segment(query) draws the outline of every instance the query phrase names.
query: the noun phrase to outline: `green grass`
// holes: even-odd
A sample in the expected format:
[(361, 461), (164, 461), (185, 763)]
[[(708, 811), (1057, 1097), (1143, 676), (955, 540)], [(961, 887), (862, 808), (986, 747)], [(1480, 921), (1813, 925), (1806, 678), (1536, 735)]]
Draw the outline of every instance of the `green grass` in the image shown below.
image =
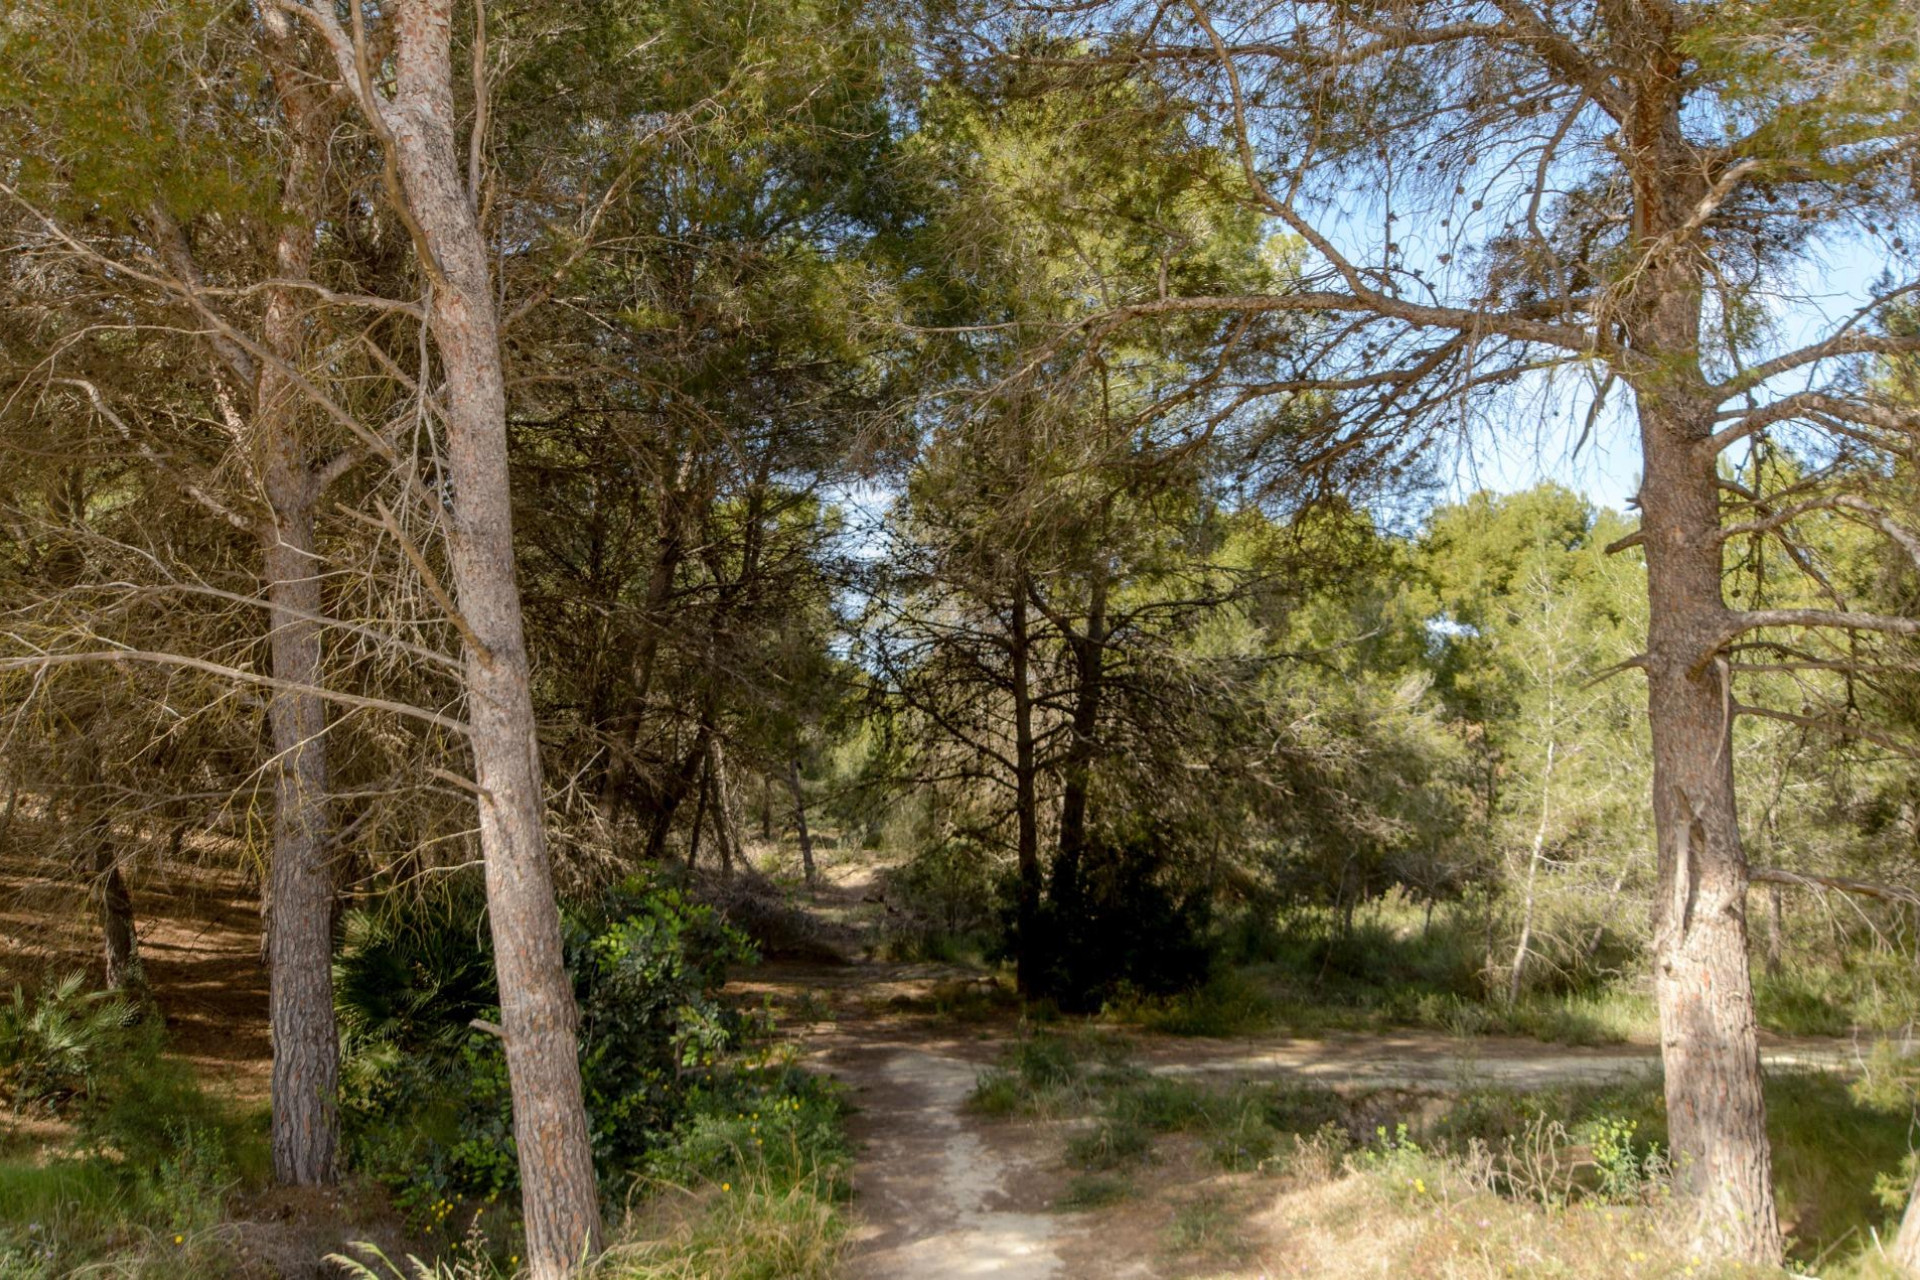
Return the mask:
[(851, 1154), (844, 1127), (846, 1108), (839, 1086), (825, 1078), (784, 1066), (766, 1071), (754, 1089), (700, 1097), (697, 1110), (648, 1161), (653, 1177), (636, 1186), (636, 1206), (618, 1244), (592, 1274), (606, 1280), (829, 1280), (836, 1268), (849, 1225), (845, 1212)]
[(1095, 1172), (1107, 1172), (1141, 1162), (1150, 1156), (1153, 1146), (1153, 1134), (1144, 1127), (1131, 1121), (1103, 1118), (1090, 1131), (1073, 1136), (1066, 1144), (1066, 1159), (1072, 1164), (1082, 1169)]
[(1216, 1194), (1200, 1193), (1176, 1205), (1173, 1218), (1166, 1231), (1166, 1242), (1169, 1252), (1181, 1257), (1216, 1263), (1229, 1263), (1243, 1260), (1251, 1254), (1251, 1246), (1242, 1233), (1239, 1212), (1225, 1197)]
[[(1066, 1160), (1082, 1172), (1059, 1203), (1062, 1208), (1089, 1208), (1133, 1193), (1125, 1172), (1153, 1159), (1157, 1140), (1170, 1133), (1193, 1135), (1220, 1169), (1325, 1176), (1345, 1160), (1357, 1169), (1412, 1166), (1400, 1191), (1418, 1200), (1420, 1177), (1437, 1186), (1441, 1171), (1477, 1143), (1495, 1153), (1547, 1139), (1577, 1168), (1549, 1185), (1530, 1175), (1495, 1178), (1505, 1195), (1527, 1202), (1636, 1204), (1658, 1201), (1667, 1136), (1662, 1088), (1657, 1078), (1523, 1091), (1478, 1088), (1456, 1096), (1438, 1115), (1406, 1116), (1407, 1130), (1381, 1106), (1405, 1102), (1397, 1091), (1351, 1097), (1311, 1085), (1264, 1083), (1223, 1087), (1151, 1074), (1115, 1058), (1111, 1043), (1050, 1035), (1011, 1048), (1000, 1070), (984, 1078), (975, 1105), (1032, 1115), (1041, 1098), (1052, 1114), (1086, 1116), (1089, 1124), (1066, 1141)], [(1842, 1077), (1818, 1073), (1779, 1073), (1766, 1080), (1770, 1129), (1781, 1218), (1794, 1238), (1792, 1257), (1824, 1268), (1854, 1266), (1872, 1230), (1884, 1237), (1898, 1211), (1882, 1199), (1914, 1140), (1912, 1091), (1889, 1065), (1887, 1088), (1855, 1089)], [(1202, 1213), (1182, 1230), (1196, 1241), (1209, 1237)]]
[(845, 1193), (838, 1171), (829, 1169), (793, 1179), (750, 1168), (739, 1180), (658, 1191), (652, 1209), (636, 1216), (624, 1233), (628, 1239), (611, 1250), (592, 1273), (599, 1280), (829, 1280), (835, 1274), (849, 1225), (840, 1205)]
[[(1404, 903), (1385, 901), (1344, 928), (1328, 913), (1297, 912), (1283, 928), (1244, 917), (1222, 933), (1219, 969), (1205, 987), (1182, 996), (1129, 1003), (1109, 1012), (1123, 1022), (1177, 1035), (1232, 1037), (1282, 1030), (1307, 1035), (1417, 1026), (1461, 1036), (1516, 1035), (1564, 1044), (1591, 1045), (1656, 1039), (1659, 1021), (1644, 975), (1644, 955), (1634, 938), (1602, 929), (1599, 952), (1566, 972), (1542, 961), (1534, 967), (1535, 983), (1509, 1008), (1499, 963), (1489, 972), (1487, 921), (1469, 906), (1443, 907), (1430, 918)], [(1920, 975), (1907, 957), (1864, 936), (1802, 940), (1779, 975), (1755, 974), (1759, 1025), (1783, 1035), (1840, 1036), (1859, 1031), (1894, 1032), (1920, 1021)], [(1574, 933), (1589, 936), (1597, 922), (1584, 921)]]
[(1880, 951), (1843, 951), (1836, 962), (1820, 963), (1799, 956), (1778, 975), (1755, 974), (1756, 1013), (1761, 1026), (1784, 1035), (1843, 1036), (1858, 1030), (1886, 1033), (1902, 1030), (1920, 1020), (1920, 988), (1910, 959)]
[(1087, 1173), (1074, 1176), (1052, 1207), (1061, 1211), (1078, 1211), (1099, 1209), (1128, 1200), (1136, 1194), (1133, 1184), (1123, 1177), (1102, 1173)]
[[(1803, 1261), (1841, 1257), (1870, 1240), (1870, 1229), (1884, 1237), (1895, 1216), (1876, 1193), (1876, 1181), (1897, 1172), (1914, 1139), (1911, 1097), (1873, 1102), (1859, 1100), (1845, 1078), (1825, 1073), (1775, 1073), (1766, 1080), (1769, 1135), (1773, 1151), (1775, 1187), (1782, 1223), (1794, 1238), (1792, 1256)], [(1667, 1129), (1660, 1082), (1651, 1081), (1600, 1086), (1570, 1087), (1526, 1093), (1488, 1089), (1463, 1096), (1422, 1136), (1459, 1152), (1474, 1138), (1492, 1146), (1524, 1132), (1529, 1122), (1542, 1115), (1559, 1121), (1579, 1138), (1597, 1122), (1611, 1120), (1632, 1125), (1636, 1143), (1667, 1145)]]
[(1024, 1036), (1003, 1050), (997, 1065), (981, 1074), (967, 1103), (970, 1110), (989, 1116), (1065, 1114), (1083, 1110), (1089, 1099), (1099, 1096), (1105, 1077), (1124, 1054), (1125, 1048), (1108, 1036), (1095, 1033), (1066, 1034), (1042, 1031)]

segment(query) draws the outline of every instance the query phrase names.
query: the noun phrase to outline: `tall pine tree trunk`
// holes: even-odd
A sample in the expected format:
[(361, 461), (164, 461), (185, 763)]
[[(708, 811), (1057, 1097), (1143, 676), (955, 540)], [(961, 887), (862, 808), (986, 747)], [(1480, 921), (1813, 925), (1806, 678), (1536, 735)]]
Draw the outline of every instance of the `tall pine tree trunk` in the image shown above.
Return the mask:
[(1709, 1253), (1767, 1266), (1778, 1265), (1783, 1252), (1773, 1192), (1746, 929), (1747, 867), (1739, 832), (1732, 754), (1735, 697), (1722, 648), (1726, 640), (1718, 456), (1710, 441), (1718, 405), (1701, 364), (1700, 335), (1707, 296), (1691, 220), (1709, 191), (1680, 123), (1682, 57), (1673, 27), (1652, 10), (1635, 10), (1623, 39), (1641, 42), (1644, 52), (1626, 131), (1633, 186), (1630, 245), (1637, 258), (1618, 316), (1626, 370), (1637, 401), (1643, 469), (1640, 499), (1649, 609), (1646, 661), (1658, 875), (1654, 908), (1653, 956), (1670, 1136), (1677, 1189), (1693, 1202), (1698, 1244)]
[[(335, 887), (332, 860), (328, 770), (325, 750), (326, 710), (319, 695), (282, 687), (276, 690), (268, 710), (276, 756), (275, 804), (267, 928), (272, 1042), (271, 1149), (275, 1180), (284, 1185), (322, 1185), (335, 1179), (338, 1136), (338, 1043), (331, 981), (332, 927)], [(266, 547), (273, 669), (277, 679), (316, 688), (321, 676), (320, 587), (310, 513), (299, 509), (277, 521), (280, 540)]]
[(393, 98), (377, 110), (391, 133), (406, 206), (419, 227), (422, 253), (438, 262), (427, 319), (445, 374), (446, 455), (452, 495), (447, 552), (464, 626), (468, 718), (479, 796), (479, 823), (522, 1190), (529, 1272), (537, 1280), (567, 1276), (601, 1250), (601, 1221), (577, 1050), (577, 1011), (563, 959), (561, 933), (544, 832), (544, 799), (512, 535), (504, 380), (487, 248), (458, 152), (451, 52), (452, 0), (404, 0), (394, 8)]
[(1062, 774), (1062, 800), (1059, 836), (1051, 889), (1053, 901), (1070, 914), (1077, 913), (1080, 904), (1081, 880), (1088, 840), (1087, 827), (1093, 757), (1103, 701), (1107, 586), (1104, 572), (1097, 571), (1091, 589), (1085, 633), (1070, 640), (1076, 668), (1076, 685), (1071, 724), (1071, 737)]
[(1038, 852), (1037, 775), (1029, 668), (1031, 639), (1024, 576), (1014, 585), (1009, 636), (1015, 747), (1015, 801), (1018, 896), (1016, 908), (1016, 982), (1022, 995), (1038, 994), (1040, 983), (1038, 939), (1042, 884)]
[[(339, 1062), (331, 976), (333, 912), (335, 901), (324, 700), (314, 690), (322, 684), (322, 577), (313, 518), (319, 485), (304, 452), (298, 419), (304, 398), (281, 365), (296, 366), (302, 353), (302, 301), (291, 288), (272, 290), (262, 320), (262, 343), (273, 359), (260, 362), (254, 388), (254, 419), (270, 515), (261, 528), (263, 570), (269, 607), (271, 669), (278, 682), (268, 713), (275, 754), (273, 847), (268, 874), (266, 944), (270, 978), (269, 1013), (272, 1045), (270, 1146), (274, 1178), (281, 1185), (330, 1184), (337, 1175)], [(275, 239), (275, 273), (282, 280), (304, 280), (312, 272), (319, 185), (330, 121), (323, 90), (307, 74), (283, 17), (276, 14), (275, 73), (291, 142), (279, 203), (286, 216)]]
[(799, 759), (789, 758), (787, 780), (792, 800), (798, 839), (806, 883), (810, 888), (815, 884), (817, 875), (813, 845), (807, 820)]
[(1733, 697), (1727, 665), (1717, 654), (1727, 613), (1722, 598), (1718, 498), (1714, 457), (1701, 446), (1712, 423), (1711, 406), (1642, 389), (1640, 410), (1645, 472), (1641, 495), (1650, 607), (1647, 659), (1658, 867), (1653, 948), (1669, 1128), (1679, 1188), (1695, 1201), (1702, 1241), (1720, 1254), (1775, 1265), (1782, 1250), (1773, 1193), (1746, 933), (1747, 870), (1738, 829), (1732, 760)]

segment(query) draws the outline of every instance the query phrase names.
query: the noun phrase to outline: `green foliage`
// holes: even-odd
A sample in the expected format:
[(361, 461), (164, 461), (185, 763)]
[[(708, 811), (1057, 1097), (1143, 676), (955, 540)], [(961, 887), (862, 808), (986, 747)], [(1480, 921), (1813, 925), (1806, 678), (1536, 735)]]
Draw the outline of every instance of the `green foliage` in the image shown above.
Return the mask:
[(1099, 1173), (1083, 1173), (1074, 1176), (1052, 1206), (1057, 1210), (1064, 1211), (1096, 1210), (1126, 1201), (1136, 1193), (1132, 1184), (1123, 1177)]
[(1158, 1031), (1181, 1036), (1226, 1037), (1255, 1034), (1272, 1028), (1282, 1018), (1279, 1004), (1260, 983), (1241, 970), (1221, 967), (1199, 990), (1159, 1000), (1117, 1002), (1114, 1010), (1117, 1016)]
[(1756, 1016), (1763, 1027), (1787, 1035), (1845, 1036), (1857, 1031), (1896, 1033), (1920, 1020), (1920, 978), (1910, 957), (1882, 948), (1872, 936), (1856, 936), (1824, 955), (1792, 951), (1780, 972), (1755, 974)]
[[(467, 1025), (473, 1018), (498, 1022), (482, 899), (458, 890), (398, 924), (350, 920), (336, 988), (348, 1037), (344, 1081), (346, 1129), (352, 1163), (390, 1183), (397, 1203), (422, 1225), (435, 1226), (449, 1203), (507, 1199), (519, 1185), (505, 1059), (497, 1038)], [(752, 960), (752, 947), (707, 904), (694, 903), (672, 886), (636, 879), (565, 915), (566, 957), (581, 1015), (580, 1059), (596, 1162), (610, 1191), (641, 1171), (650, 1156), (724, 1074), (719, 1061), (740, 1039), (745, 1024), (715, 999), (729, 966)]]
[(1587, 1144), (1598, 1184), (1596, 1190), (1600, 1199), (1611, 1203), (1626, 1204), (1640, 1202), (1654, 1189), (1663, 1185), (1667, 1158), (1658, 1144), (1635, 1145), (1638, 1121), (1612, 1116), (1598, 1116), (1573, 1129), (1574, 1138)]
[(153, 1018), (98, 1045), (91, 1090), (70, 1099), (78, 1123), (72, 1147), (0, 1159), (0, 1275), (54, 1278), (98, 1268), (108, 1273), (184, 1277), (223, 1272), (234, 1260), (220, 1228), (232, 1188), (244, 1178), (261, 1175), (266, 1155), (259, 1127), (239, 1120), (200, 1089), (191, 1067), (167, 1054), (164, 1032)]
[(1098, 1121), (1090, 1131), (1074, 1135), (1066, 1144), (1066, 1158), (1072, 1164), (1088, 1171), (1109, 1171), (1139, 1162), (1151, 1154), (1153, 1143), (1152, 1135), (1144, 1126), (1124, 1119), (1105, 1117)]
[(678, 1184), (700, 1181), (716, 1183), (754, 1175), (772, 1176), (783, 1187), (812, 1176), (839, 1176), (850, 1157), (843, 1128), (846, 1106), (840, 1087), (825, 1077), (777, 1061), (758, 1067), (746, 1066), (720, 1074), (690, 1093), (681, 1122), (645, 1155), (647, 1176)]
[(979, 842), (955, 835), (918, 849), (902, 865), (887, 872), (886, 890), (890, 904), (898, 907), (907, 923), (889, 919), (888, 929), (893, 948), (903, 958), (953, 962), (969, 949), (983, 954), (994, 947), (1000, 889), (999, 862)]
[(271, 178), (272, 135), (262, 126), (273, 110), (258, 92), (265, 80), (242, 7), (213, 0), (155, 8), (111, 0), (33, 0), (11, 6), (0, 30), (0, 117), (13, 127), (6, 136), (19, 170), (8, 177), (60, 215), (84, 213), (126, 225), (157, 202), (181, 220), (209, 210), (264, 212), (276, 186)]
[(16, 1111), (35, 1106), (57, 1114), (93, 1096), (109, 1059), (122, 1052), (137, 1011), (126, 998), (116, 993), (88, 991), (84, 972), (76, 971), (59, 978), (48, 978), (33, 996), (17, 983), (0, 1009), (0, 1096)]
[[(1211, 969), (1210, 896), (1201, 889), (1180, 884), (1177, 877), (1183, 853), (1160, 839), (1141, 839), (1124, 844), (1103, 842), (1086, 851), (1072, 897), (1056, 893), (1043, 905), (1029, 949), (1039, 992), (1051, 997), (1067, 1012), (1090, 1012), (1118, 993), (1166, 995), (1199, 986)], [(1010, 947), (1021, 948), (1016, 916), (1010, 905), (1007, 928)]]

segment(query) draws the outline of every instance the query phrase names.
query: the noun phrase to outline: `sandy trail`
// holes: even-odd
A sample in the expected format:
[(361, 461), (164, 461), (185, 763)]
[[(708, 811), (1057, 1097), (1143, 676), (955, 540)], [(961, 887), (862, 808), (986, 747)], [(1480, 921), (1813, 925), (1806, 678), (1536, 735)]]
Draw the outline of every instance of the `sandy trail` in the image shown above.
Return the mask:
[[(1328, 1039), (1148, 1040), (1138, 1045), (1142, 1065), (1156, 1074), (1214, 1080), (1293, 1080), (1339, 1089), (1394, 1088), (1456, 1092), (1477, 1088), (1538, 1089), (1630, 1079), (1658, 1071), (1659, 1053), (1657, 1046), (1628, 1044), (1585, 1049), (1509, 1038), (1463, 1039), (1434, 1034), (1388, 1033)], [(1762, 1065), (1768, 1070), (1857, 1071), (1871, 1047), (1870, 1042), (1780, 1040), (1762, 1044)]]
[(1046, 1210), (1046, 1167), (1056, 1146), (1030, 1127), (986, 1125), (966, 1113), (965, 1103), (994, 1047), (895, 1034), (882, 1027), (853, 1027), (832, 1035), (815, 1060), (848, 1085), (857, 1110), (849, 1127), (861, 1153), (853, 1173), (859, 1224), (846, 1276), (851, 1280), (958, 1280), (992, 1275), (1010, 1280), (1060, 1280), (1064, 1274), (1058, 1249), (1067, 1219)]
[[(850, 1126), (859, 1151), (854, 1170), (856, 1231), (845, 1275), (851, 1280), (953, 1280), (990, 1276), (1013, 1280), (1113, 1280), (1156, 1276), (1160, 1266), (1119, 1232), (1099, 1228), (1101, 1214), (1055, 1212), (1050, 1206), (1069, 1180), (1058, 1126), (977, 1118), (964, 1105), (980, 1074), (1019, 1033), (1010, 1025), (963, 1027), (947, 1021), (876, 1013), (873, 995), (925, 990), (938, 976), (909, 966), (860, 965), (815, 971), (803, 966), (760, 975), (764, 990), (805, 991), (834, 1008), (840, 1019), (798, 1029), (809, 1061), (847, 1083), (856, 1109)], [(1133, 1061), (1147, 1071), (1215, 1083), (1297, 1081), (1345, 1091), (1401, 1090), (1438, 1095), (1480, 1088), (1537, 1089), (1631, 1079), (1657, 1070), (1658, 1050), (1650, 1044), (1579, 1048), (1515, 1039), (1466, 1039), (1415, 1031), (1314, 1039), (1275, 1037), (1227, 1040), (1132, 1037)], [(1762, 1047), (1768, 1070), (1853, 1070), (1871, 1047), (1866, 1042), (1773, 1040)]]

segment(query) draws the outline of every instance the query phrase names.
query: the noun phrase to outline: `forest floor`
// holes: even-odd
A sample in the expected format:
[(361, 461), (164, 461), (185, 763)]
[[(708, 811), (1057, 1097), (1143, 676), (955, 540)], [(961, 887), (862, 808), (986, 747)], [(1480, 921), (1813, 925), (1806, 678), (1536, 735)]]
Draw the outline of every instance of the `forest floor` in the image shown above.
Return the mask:
[[(1287, 1191), (1268, 1176), (1218, 1169), (1199, 1137), (1174, 1132), (1124, 1175), (1125, 1193), (1114, 1202), (1074, 1208), (1087, 1177), (1064, 1157), (1068, 1141), (1093, 1123), (1086, 1114), (990, 1117), (968, 1105), (979, 1078), (1033, 1030), (995, 982), (978, 970), (944, 963), (771, 961), (741, 974), (729, 990), (745, 1002), (770, 1004), (804, 1060), (846, 1084), (854, 1110), (848, 1125), (857, 1150), (847, 1280), (933, 1280), (990, 1275), (1016, 1280), (1391, 1274), (1361, 1264), (1394, 1255), (1366, 1246), (1404, 1226), (1390, 1213), (1342, 1200), (1367, 1193), (1339, 1180)], [(1414, 1121), (1472, 1090), (1531, 1090), (1648, 1078), (1658, 1064), (1653, 1044), (1588, 1047), (1411, 1031), (1297, 1037), (1184, 1038), (1105, 1026), (1090, 1031), (1142, 1073), (1224, 1089), (1251, 1083), (1310, 1084), (1349, 1099), (1355, 1126)], [(263, 1112), (267, 1089), (266, 984), (254, 885), (229, 868), (177, 865), (139, 878), (135, 901), (147, 974), (180, 1056), (240, 1111)], [(0, 969), (9, 984), (78, 965), (97, 970), (88, 918), (70, 883), (39, 859), (0, 858)], [(394, 1218), (379, 1204), (297, 1204), (267, 1195), (243, 1202), (233, 1228), (279, 1274), (319, 1274), (291, 1265), (369, 1235), (398, 1243)], [(883, 914), (870, 865), (829, 863), (827, 884), (794, 898), (851, 957)], [(1849, 1041), (1768, 1039), (1763, 1051), (1769, 1068), (1846, 1072), (1865, 1049)], [(12, 1150), (50, 1136), (14, 1130), (3, 1145)]]
[[(1388, 1274), (1390, 1252), (1361, 1248), (1375, 1231), (1396, 1229), (1339, 1200), (1361, 1192), (1331, 1184), (1276, 1193), (1273, 1179), (1214, 1168), (1199, 1141), (1177, 1134), (1129, 1172), (1114, 1204), (1075, 1207), (1086, 1179), (1066, 1157), (1067, 1142), (1092, 1123), (1086, 1115), (995, 1117), (969, 1105), (979, 1079), (1033, 1028), (974, 971), (956, 965), (857, 960), (843, 965), (772, 962), (744, 974), (733, 989), (748, 1001), (770, 1004), (808, 1062), (840, 1079), (851, 1092), (856, 1226), (845, 1275), (851, 1280), (950, 1280), (987, 1275), (1016, 1280), (1107, 1280)], [(1348, 1126), (1364, 1131), (1432, 1117), (1462, 1096), (1484, 1091), (1526, 1092), (1650, 1080), (1658, 1073), (1658, 1048), (1652, 1044), (1575, 1047), (1507, 1037), (1460, 1037), (1416, 1030), (1301, 1038), (1278, 1034), (1220, 1039), (1180, 1037), (1102, 1026), (1106, 1056), (1150, 1075), (1223, 1089), (1264, 1083), (1329, 1089), (1353, 1109)], [(1763, 1036), (1763, 1061), (1771, 1072), (1850, 1073), (1861, 1063), (1865, 1041)], [(842, 867), (810, 899), (822, 918), (838, 929), (875, 898), (868, 868)]]
[[(158, 850), (140, 849), (132, 875), (139, 951), (152, 998), (166, 1021), (170, 1055), (189, 1063), (201, 1087), (260, 1142), (248, 1154), (264, 1162), (265, 1121), (270, 1091), (271, 1051), (268, 1029), (268, 974), (262, 958), (258, 883), (233, 865), (226, 850), (191, 850), (186, 858), (160, 858)], [(332, 1188), (267, 1188), (236, 1196), (220, 1229), (249, 1276), (316, 1277), (338, 1274), (320, 1259), (359, 1241), (373, 1241), (396, 1255), (422, 1246), (410, 1239), (380, 1190), (363, 1182)], [(98, 936), (83, 889), (60, 861), (37, 855), (31, 825), (0, 853), (0, 987), (27, 986), (82, 968), (96, 986), (103, 978)], [(29, 1159), (57, 1150), (73, 1136), (69, 1124), (0, 1112), (0, 1158)], [(264, 1182), (264, 1171), (248, 1170), (248, 1183)]]

